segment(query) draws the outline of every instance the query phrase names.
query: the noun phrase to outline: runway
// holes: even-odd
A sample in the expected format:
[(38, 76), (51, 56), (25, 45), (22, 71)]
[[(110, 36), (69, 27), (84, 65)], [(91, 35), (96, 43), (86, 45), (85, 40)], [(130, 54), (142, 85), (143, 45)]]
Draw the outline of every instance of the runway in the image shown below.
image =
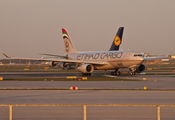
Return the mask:
[(123, 89), (127, 90), (134, 89), (143, 89), (144, 85), (145, 87), (146, 85), (147, 89), (162, 90), (174, 90), (175, 88), (175, 82), (173, 81), (160, 81), (156, 80), (158, 81), (0, 81), (0, 89), (68, 89), (71, 87), (77, 87), (80, 89)]
[[(134, 79), (139, 81), (0, 81), (0, 104), (64, 104), (139, 104), (154, 105), (152, 104), (161, 105), (170, 105), (175, 104), (175, 75), (138, 75), (132, 76), (125, 75), (121, 76), (114, 76), (117, 78)], [(83, 120), (83, 107), (13, 107), (13, 118), (20, 120), (28, 120), (32, 119), (41, 120), (53, 120), (57, 119), (64, 120)], [(153, 120), (157, 118), (156, 116), (157, 112), (155, 107), (87, 107), (87, 119), (96, 120), (98, 119), (103, 120), (114, 120), (118, 119), (123, 120), (135, 120), (146, 119)], [(62, 77), (80, 75), (75, 72), (69, 73), (41, 72), (1, 72), (0, 75), (6, 78), (41, 78), (58, 78)], [(161, 119), (175, 120), (175, 107), (162, 107), (161, 110)], [(8, 119), (8, 107), (0, 107), (0, 119)], [(73, 86), (83, 90), (72, 91), (74, 90), (58, 90), (61, 89), (68, 89)], [(35, 90), (6, 90), (8, 89), (37, 89)], [(58, 89), (56, 90), (38, 90), (40, 89)], [(143, 90), (144, 85), (149, 89)], [(102, 75), (105, 77), (112, 77), (110, 76)], [(98, 77), (98, 75), (94, 75), (93, 77)], [(143, 80), (144, 77), (147, 80)]]
[(19, 90), (13, 91), (15, 90), (0, 90), (0, 104), (175, 104), (175, 91), (127, 91), (107, 90), (79, 90), (75, 91), (67, 90)]

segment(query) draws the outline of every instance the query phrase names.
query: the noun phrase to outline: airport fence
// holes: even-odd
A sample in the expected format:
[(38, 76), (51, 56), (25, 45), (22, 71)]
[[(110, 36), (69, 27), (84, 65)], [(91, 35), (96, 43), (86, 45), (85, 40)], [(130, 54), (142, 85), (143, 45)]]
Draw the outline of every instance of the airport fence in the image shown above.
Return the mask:
[(21, 104), (19, 105), (0, 105), (0, 107), (9, 107), (9, 120), (12, 120), (13, 118), (12, 119), (13, 115), (13, 107), (58, 107), (62, 106), (75, 107), (83, 107), (83, 120), (87, 120), (87, 107), (156, 107), (157, 109), (157, 120), (160, 120), (161, 119), (160, 115), (161, 117), (161, 111), (160, 113), (161, 107), (175, 107), (175, 105), (138, 105), (122, 104), (78, 104), (74, 105), (70, 104), (71, 105), (67, 104)]

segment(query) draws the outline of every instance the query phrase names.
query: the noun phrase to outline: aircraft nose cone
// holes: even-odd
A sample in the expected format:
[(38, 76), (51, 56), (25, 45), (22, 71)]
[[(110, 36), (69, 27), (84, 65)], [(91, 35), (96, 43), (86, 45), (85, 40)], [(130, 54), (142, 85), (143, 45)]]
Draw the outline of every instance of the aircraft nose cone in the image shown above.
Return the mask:
[(144, 58), (142, 57), (138, 57), (138, 60), (142, 62), (144, 61)]

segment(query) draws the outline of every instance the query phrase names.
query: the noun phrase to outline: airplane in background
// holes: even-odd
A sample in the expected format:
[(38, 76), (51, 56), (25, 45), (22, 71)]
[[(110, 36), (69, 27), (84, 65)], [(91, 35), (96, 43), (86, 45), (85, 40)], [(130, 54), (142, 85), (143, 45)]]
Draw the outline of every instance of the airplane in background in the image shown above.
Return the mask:
[(130, 71), (131, 75), (135, 75), (136, 73), (140, 73), (144, 71), (145, 70), (145, 66), (143, 63), (144, 61), (157, 59), (161, 59), (168, 58), (163, 56), (159, 57), (145, 57), (139, 52), (131, 50), (124, 50), (120, 51), (119, 48), (121, 44), (123, 35), (124, 27), (120, 27), (118, 30), (117, 34), (115, 36), (109, 51), (100, 51), (84, 52), (80, 52), (76, 50), (72, 41), (66, 29), (62, 29), (62, 33), (65, 47), (66, 55), (60, 56), (62, 55), (45, 54), (41, 54), (44, 55), (56, 57), (59, 57), (57, 58), (12, 58), (3, 53), (7, 58), (16, 59), (38, 60), (41, 61), (51, 61), (51, 65), (54, 66), (58, 65), (59, 67), (64, 68), (68, 66), (66, 65), (73, 64), (71, 63), (76, 64), (77, 68), (77, 70), (81, 72), (83, 77), (84, 76), (91, 76), (91, 73), (95, 70), (115, 70), (111, 72), (111, 75), (119, 75), (121, 74), (119, 70), (121, 68), (128, 68)]

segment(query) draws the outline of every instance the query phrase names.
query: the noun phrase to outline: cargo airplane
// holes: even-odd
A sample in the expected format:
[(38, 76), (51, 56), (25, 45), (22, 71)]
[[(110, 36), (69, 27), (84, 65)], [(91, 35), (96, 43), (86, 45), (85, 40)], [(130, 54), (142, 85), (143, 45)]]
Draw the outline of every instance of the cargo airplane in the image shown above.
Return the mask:
[(124, 29), (124, 27), (120, 27), (112, 42), (112, 44), (109, 50), (107, 51), (103, 51), (83, 52), (78, 52), (75, 48), (73, 43), (68, 33), (65, 29), (62, 29), (62, 33), (65, 47), (66, 55), (61, 56), (61, 55), (46, 54), (42, 54), (42, 55), (53, 56), (58, 58), (14, 58), (10, 57), (3, 53), (7, 58), (16, 59), (38, 60), (41, 61), (50, 61), (52, 66), (56, 66), (57, 65), (62, 68), (67, 67), (67, 65), (72, 64), (72, 63), (77, 65), (77, 70), (81, 72), (83, 77), (84, 76), (91, 76), (91, 73), (95, 70), (115, 70), (111, 72), (111, 75), (119, 75), (121, 74), (119, 70), (121, 68), (128, 68), (130, 71), (131, 75), (135, 75), (136, 73), (140, 73), (144, 71), (146, 66), (142, 63), (145, 61), (150, 60), (168, 58), (163, 56), (159, 57), (145, 57), (139, 52), (131, 50), (119, 50), (120, 45), (122, 41), (122, 37)]

